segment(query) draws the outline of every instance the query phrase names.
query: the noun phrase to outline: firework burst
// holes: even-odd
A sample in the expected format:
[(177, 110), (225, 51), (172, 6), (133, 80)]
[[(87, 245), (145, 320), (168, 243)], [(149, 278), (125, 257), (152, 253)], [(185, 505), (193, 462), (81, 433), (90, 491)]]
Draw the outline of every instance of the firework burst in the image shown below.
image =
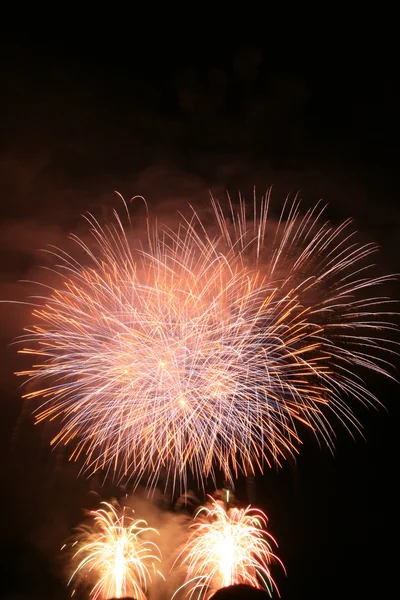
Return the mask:
[(69, 580), (69, 584), (77, 582), (78, 585), (91, 585), (90, 597), (94, 600), (105, 600), (112, 597), (119, 598), (132, 595), (140, 600), (146, 600), (146, 592), (152, 580), (152, 575), (162, 576), (156, 568), (156, 564), (160, 561), (160, 553), (158, 547), (148, 539), (149, 533), (159, 533), (154, 529), (147, 527), (147, 523), (142, 520), (137, 520), (127, 514), (125, 508), (120, 513), (112, 504), (102, 503), (104, 507), (90, 513), (94, 520), (92, 524), (86, 524), (81, 527), (72, 545), (74, 549), (73, 563), (78, 563)]
[(249, 507), (245, 509), (229, 508), (210, 497), (210, 506), (201, 507), (195, 517), (195, 521), (191, 526), (192, 532), (187, 543), (177, 560), (186, 571), (185, 583), (175, 592), (174, 596), (182, 590), (186, 590), (186, 595), (190, 598), (204, 599), (209, 597), (219, 588), (237, 584), (247, 584), (257, 588), (263, 588), (272, 593), (273, 588), (278, 591), (270, 570), (271, 561), (275, 560), (282, 564), (272, 551), (271, 545), (276, 545), (275, 539), (266, 531), (267, 517), (260, 510)]
[(92, 243), (73, 237), (85, 257), (82, 262), (54, 248), (55, 273), (64, 280), (35, 304), (34, 323), (22, 337), (23, 351), (39, 361), (30, 369), (21, 373), (33, 387), (24, 397), (40, 399), (36, 422), (55, 420), (59, 428), (51, 443), (73, 445), (72, 459), (82, 455), (88, 472), (103, 468), (121, 477), (140, 478), (147, 474), (149, 487), (155, 486), (162, 469), (185, 489), (188, 471), (201, 483), (218, 468), (231, 483), (239, 472), (253, 473), (298, 452), (300, 426), (306, 426), (332, 448), (335, 434), (329, 417), (333, 414), (349, 428), (359, 428), (348, 401), (353, 398), (365, 404), (377, 402), (359, 375), (361, 367), (388, 376), (388, 365), (381, 354), (392, 326), (386, 300), (377, 291), (391, 276), (370, 276), (371, 257), (377, 250), (376, 245), (358, 243), (349, 219), (337, 227), (323, 221), (323, 208), (316, 206), (301, 217), (298, 200), (286, 204), (278, 223), (268, 220), (269, 195), (248, 205), (241, 198), (237, 206), (230, 203), (227, 213), (214, 199), (205, 217), (193, 210), (189, 219), (179, 214), (175, 228), (168, 228), (147, 218), (147, 238), (141, 242), (116, 212), (113, 221), (102, 227), (91, 214), (87, 216)]

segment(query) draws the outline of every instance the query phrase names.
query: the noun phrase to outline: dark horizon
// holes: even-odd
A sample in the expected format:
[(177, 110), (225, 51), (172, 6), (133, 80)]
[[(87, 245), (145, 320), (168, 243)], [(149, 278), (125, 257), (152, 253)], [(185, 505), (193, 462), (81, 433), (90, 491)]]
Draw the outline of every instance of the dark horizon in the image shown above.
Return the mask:
[[(69, 31), (45, 35), (22, 23), (18, 35), (5, 26), (1, 43), (0, 74), (4, 92), (0, 99), (2, 134), (0, 139), (1, 247), (1, 300), (24, 299), (26, 288), (17, 282), (32, 275), (41, 257), (37, 250), (48, 243), (63, 244), (69, 232), (79, 229), (83, 212), (115, 204), (114, 189), (126, 196), (143, 195), (153, 209), (167, 215), (189, 201), (199, 206), (209, 201), (209, 191), (221, 198), (225, 192), (252, 197), (254, 185), (260, 196), (272, 185), (273, 206), (280, 207), (286, 195), (299, 192), (305, 206), (314, 205), (321, 197), (333, 222), (352, 216), (363, 240), (376, 242), (382, 247), (377, 262), (383, 273), (400, 272), (397, 166), (399, 130), (398, 77), (389, 47), (372, 45), (356, 37), (305, 47), (296, 38), (285, 51), (277, 52), (273, 41), (255, 34), (248, 40), (227, 34), (201, 45), (197, 37), (147, 40), (102, 34), (94, 27), (72, 36)], [(283, 600), (385, 597), (394, 589), (396, 570), (390, 567), (396, 524), (396, 494), (398, 387), (395, 383), (366, 373), (369, 387), (384, 406), (378, 410), (355, 407), (366, 436), (352, 439), (343, 428), (338, 428), (335, 457), (307, 437), (295, 465), (288, 461), (280, 470), (271, 469), (256, 478), (257, 504), (265, 510), (288, 576), (274, 569)], [(6, 574), (0, 582), (0, 598), (68, 598), (68, 593), (60, 577), (62, 570), (54, 548), (81, 518), (90, 485), (71, 464), (60, 465), (47, 448), (41, 446), (40, 429), (32, 426), (28, 417), (18, 420), (22, 407), (20, 381), (12, 373), (21, 367), (12, 341), (27, 323), (28, 312), (19, 305), (0, 304), (2, 325), (0, 386), (2, 392), (1, 415), (3, 558)], [(238, 499), (248, 502), (243, 478), (238, 484)]]

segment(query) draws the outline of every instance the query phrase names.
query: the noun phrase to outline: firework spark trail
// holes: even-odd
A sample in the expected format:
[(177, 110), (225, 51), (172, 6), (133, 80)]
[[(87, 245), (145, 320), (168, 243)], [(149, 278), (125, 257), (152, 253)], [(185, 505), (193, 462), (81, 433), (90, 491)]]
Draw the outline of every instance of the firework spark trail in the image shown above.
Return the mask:
[(104, 508), (90, 512), (94, 520), (93, 524), (81, 526), (73, 544), (74, 549), (73, 562), (78, 563), (69, 580), (69, 585), (77, 580), (77, 586), (94, 582), (90, 592), (90, 597), (94, 600), (105, 600), (112, 597), (120, 598), (131, 594), (139, 600), (146, 600), (146, 592), (152, 580), (152, 575), (156, 574), (162, 576), (156, 568), (156, 563), (160, 561), (160, 553), (158, 547), (146, 538), (150, 532), (159, 533), (154, 529), (147, 527), (147, 523), (142, 520), (137, 520), (127, 514), (125, 509), (120, 513), (113, 505), (103, 502)]
[(225, 508), (223, 504), (210, 497), (210, 505), (200, 508), (191, 527), (192, 531), (187, 543), (176, 560), (186, 571), (185, 583), (175, 592), (174, 597), (182, 590), (186, 590), (186, 598), (207, 599), (219, 588), (242, 583), (258, 588), (264, 588), (271, 594), (274, 589), (279, 593), (270, 570), (271, 561), (277, 561), (284, 568), (282, 562), (272, 553), (271, 544), (276, 545), (275, 539), (266, 531), (267, 517), (260, 510), (249, 507), (245, 509)]
[(149, 487), (155, 486), (162, 468), (184, 489), (189, 470), (200, 483), (220, 469), (230, 482), (241, 472), (254, 473), (299, 451), (299, 424), (309, 427), (320, 440), (333, 447), (334, 432), (329, 416), (333, 414), (351, 430), (360, 428), (351, 410), (351, 397), (365, 404), (377, 402), (357, 374), (359, 367), (390, 376), (381, 352), (392, 347), (386, 341), (393, 327), (388, 299), (376, 293), (392, 276), (370, 277), (370, 257), (378, 250), (375, 245), (357, 243), (350, 219), (337, 227), (321, 221), (324, 211), (318, 205), (301, 216), (297, 199), (285, 206), (277, 226), (268, 222), (269, 195), (247, 206), (243, 199), (225, 213), (220, 204), (212, 199), (212, 225), (194, 211), (189, 219), (180, 214), (174, 230), (148, 220), (147, 241), (134, 241), (117, 212), (114, 221), (102, 227), (91, 214), (87, 218), (95, 247), (73, 237), (86, 257), (82, 264), (61, 250), (53, 249), (56, 274), (64, 281), (36, 301), (35, 324), (22, 336), (23, 352), (39, 361), (31, 369), (21, 372), (34, 388), (24, 397), (41, 401), (36, 421), (54, 420), (60, 425), (52, 444), (74, 444), (72, 459), (83, 455), (88, 472), (103, 468), (121, 477), (149, 477)]

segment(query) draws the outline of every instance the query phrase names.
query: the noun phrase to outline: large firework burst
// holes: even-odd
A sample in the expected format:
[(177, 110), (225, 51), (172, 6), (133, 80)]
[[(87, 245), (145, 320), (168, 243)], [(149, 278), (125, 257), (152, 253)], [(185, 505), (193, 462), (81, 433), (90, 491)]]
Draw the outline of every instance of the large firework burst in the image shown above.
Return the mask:
[(196, 513), (194, 522), (191, 526), (192, 532), (188, 541), (177, 560), (186, 571), (185, 583), (176, 591), (175, 595), (184, 589), (188, 598), (207, 599), (219, 588), (242, 583), (258, 588), (266, 588), (271, 594), (273, 589), (278, 591), (269, 567), (274, 559), (283, 566), (280, 560), (273, 554), (272, 547), (276, 542), (266, 530), (267, 518), (261, 510), (248, 507), (244, 509), (225, 507), (223, 503), (210, 498), (210, 505), (201, 507)]
[(52, 444), (74, 444), (73, 457), (84, 456), (87, 470), (103, 469), (138, 480), (146, 473), (150, 487), (155, 485), (162, 468), (185, 487), (188, 470), (201, 482), (219, 468), (231, 482), (238, 472), (251, 473), (298, 451), (300, 425), (310, 428), (317, 437), (332, 447), (334, 434), (329, 416), (333, 413), (348, 427), (359, 427), (348, 402), (352, 398), (367, 404), (376, 400), (359, 377), (360, 367), (388, 376), (387, 365), (380, 353), (391, 325), (384, 299), (376, 290), (392, 277), (370, 275), (370, 258), (378, 247), (357, 242), (350, 219), (336, 227), (323, 220), (323, 209), (318, 205), (301, 216), (298, 200), (285, 204), (279, 223), (268, 220), (269, 195), (248, 205), (241, 199), (227, 211), (214, 199), (204, 217), (194, 210), (189, 218), (179, 215), (174, 227), (168, 228), (148, 218), (146, 240), (141, 242), (116, 212), (113, 221), (102, 227), (92, 215), (86, 217), (92, 237), (90, 244), (74, 236), (85, 258), (79, 261), (55, 248), (55, 273), (64, 280), (38, 302), (33, 314), (36, 322), (22, 335), (23, 351), (39, 360), (30, 370), (21, 372), (34, 387), (25, 397), (41, 399), (36, 421), (54, 420), (60, 425)]
[(104, 508), (92, 512), (93, 522), (81, 526), (73, 543), (74, 553), (72, 562), (76, 565), (68, 583), (90, 586), (90, 597), (94, 600), (105, 600), (112, 597), (118, 598), (132, 595), (141, 600), (146, 600), (146, 592), (154, 574), (160, 575), (156, 568), (156, 564), (160, 561), (160, 553), (158, 547), (146, 537), (150, 532), (157, 533), (154, 529), (148, 528), (146, 521), (136, 519), (127, 513), (126, 509), (119, 511), (114, 505), (103, 503)]

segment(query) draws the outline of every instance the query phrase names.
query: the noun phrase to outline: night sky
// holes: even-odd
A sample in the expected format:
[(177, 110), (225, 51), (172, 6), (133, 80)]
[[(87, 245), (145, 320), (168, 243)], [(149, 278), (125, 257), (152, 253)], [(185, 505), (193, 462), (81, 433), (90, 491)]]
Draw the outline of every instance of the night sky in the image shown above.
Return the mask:
[[(222, 199), (225, 192), (252, 197), (254, 185), (260, 195), (273, 185), (273, 204), (279, 208), (288, 193), (301, 195), (305, 207), (322, 199), (329, 203), (328, 214), (334, 222), (352, 216), (364, 239), (382, 245), (379, 262), (382, 272), (399, 272), (398, 146), (399, 126), (398, 68), (395, 63), (393, 38), (386, 25), (321, 28), (286, 27), (284, 20), (232, 29), (227, 26), (194, 26), (195, 17), (186, 17), (185, 25), (168, 28), (159, 14), (157, 26), (146, 31), (141, 20), (131, 22), (121, 14), (108, 24), (106, 14), (100, 25), (60, 14), (48, 28), (45, 20), (2, 22), (0, 66), (1, 95), (0, 100), (0, 300), (25, 300), (28, 287), (18, 281), (33, 278), (43, 257), (38, 251), (48, 243), (64, 246), (67, 233), (79, 230), (81, 213), (116, 203), (115, 189), (127, 197), (142, 194), (154, 210), (166, 215), (190, 201), (198, 207), (208, 201), (210, 191)], [(257, 503), (268, 513), (271, 529), (280, 546), (279, 554), (287, 569), (287, 577), (275, 570), (283, 599), (366, 598), (387, 597), (398, 578), (391, 547), (397, 527), (397, 479), (398, 385), (367, 374), (365, 380), (386, 407), (370, 411), (355, 407), (366, 436), (352, 438), (339, 427), (335, 457), (307, 437), (296, 465), (289, 463), (256, 479)], [(29, 310), (22, 305), (1, 304), (0, 423), (2, 536), (1, 546), (5, 567), (0, 583), (0, 598), (66, 598), (57, 550), (88, 504), (89, 482), (76, 477), (75, 465), (60, 465), (43, 441), (45, 435), (22, 410), (20, 382), (12, 373), (21, 366), (11, 342), (29, 322)], [(245, 485), (239, 481), (238, 496), (246, 503)]]

